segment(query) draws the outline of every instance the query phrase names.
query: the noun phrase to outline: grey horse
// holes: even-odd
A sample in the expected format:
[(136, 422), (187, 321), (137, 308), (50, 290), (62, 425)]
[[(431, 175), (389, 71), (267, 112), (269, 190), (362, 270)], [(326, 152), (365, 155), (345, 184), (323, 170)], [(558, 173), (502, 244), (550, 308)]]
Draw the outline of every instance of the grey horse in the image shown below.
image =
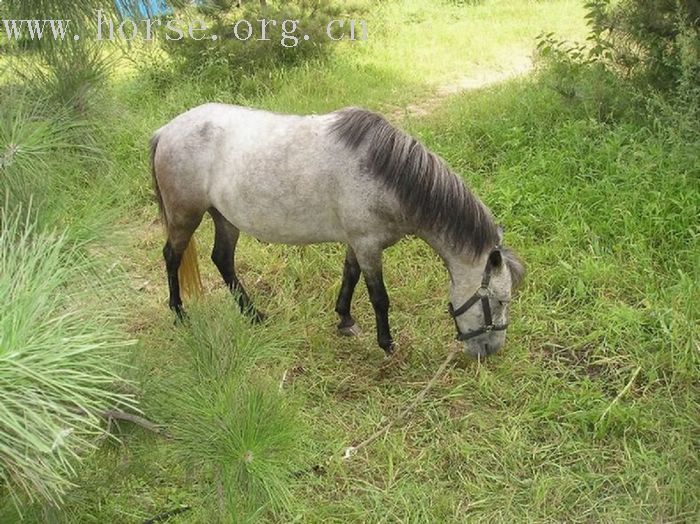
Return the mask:
[(357, 332), (350, 308), (353, 292), (362, 273), (375, 313), (378, 345), (388, 354), (394, 349), (388, 318), (389, 300), (382, 276), (382, 251), (408, 234), (425, 240), (445, 262), (450, 278), (450, 311), (466, 351), (473, 356), (487, 356), (504, 346), (509, 301), (525, 270), (512, 251), (502, 246), (502, 233), (488, 209), (442, 161), (418, 141), (397, 129), (379, 114), (352, 107), (324, 115), (288, 115), (223, 104), (206, 104), (182, 113), (155, 133), (151, 142), (153, 180), (168, 236), (163, 250), (170, 292), (169, 305), (179, 316), (183, 315), (180, 285), (197, 257), (189, 256), (192, 235), (208, 211), (216, 227), (212, 259), (230, 290), (237, 296), (241, 310), (259, 321), (265, 316), (253, 306), (234, 270), (234, 253), (241, 230), (264, 242), (294, 244), (341, 242), (347, 245), (342, 282), (335, 309), (340, 318), (338, 329), (346, 335)]

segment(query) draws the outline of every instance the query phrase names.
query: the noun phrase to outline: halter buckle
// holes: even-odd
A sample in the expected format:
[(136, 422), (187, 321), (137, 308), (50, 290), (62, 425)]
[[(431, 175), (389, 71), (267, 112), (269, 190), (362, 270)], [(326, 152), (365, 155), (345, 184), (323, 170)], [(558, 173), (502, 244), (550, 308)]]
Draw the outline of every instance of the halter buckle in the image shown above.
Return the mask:
[(483, 287), (478, 288), (476, 292), (477, 295), (481, 297), (486, 297), (489, 295), (489, 291), (487, 287), (481, 286)]

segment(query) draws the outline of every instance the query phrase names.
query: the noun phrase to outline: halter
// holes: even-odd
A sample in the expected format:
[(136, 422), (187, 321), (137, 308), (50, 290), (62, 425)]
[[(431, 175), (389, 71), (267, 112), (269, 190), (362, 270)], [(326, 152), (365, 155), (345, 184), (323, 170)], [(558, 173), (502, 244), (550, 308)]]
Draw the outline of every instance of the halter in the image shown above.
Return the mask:
[[(453, 317), (457, 331), (457, 340), (465, 341), (487, 332), (505, 330), (509, 324), (495, 325), (493, 322), (491, 311), (488, 286), (491, 278), (491, 266), (488, 261), (482, 277), (481, 285), (473, 295), (461, 306), (455, 310), (450, 302), (448, 306), (449, 313)], [(465, 333), (461, 331), (457, 322), (457, 317), (468, 311), (468, 310), (478, 302), (481, 302), (484, 319), (484, 325), (477, 329), (469, 331)], [(492, 253), (499, 250), (499, 245), (490, 252)]]

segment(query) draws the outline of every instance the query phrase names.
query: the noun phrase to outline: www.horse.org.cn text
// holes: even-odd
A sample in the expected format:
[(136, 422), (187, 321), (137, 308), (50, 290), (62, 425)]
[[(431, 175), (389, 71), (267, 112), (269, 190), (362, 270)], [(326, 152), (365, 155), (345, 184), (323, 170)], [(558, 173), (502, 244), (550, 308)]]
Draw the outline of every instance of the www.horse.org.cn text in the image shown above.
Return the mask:
[[(219, 41), (225, 40), (252, 41), (268, 41), (291, 49), (305, 42), (312, 42), (312, 37), (304, 31), (299, 20), (291, 19), (279, 20), (262, 18), (253, 20), (243, 19), (231, 22), (226, 28), (223, 34), (215, 34), (203, 19), (195, 19), (187, 21), (178, 19), (152, 18), (114, 20), (101, 10), (95, 11), (96, 23), (91, 37), (98, 41), (132, 41), (139, 40), (150, 41), (160, 38), (170, 41), (179, 41), (185, 39)], [(70, 19), (51, 19), (9, 20), (3, 19), (0, 29), (0, 41), (4, 36), (9, 40), (19, 40), (23, 38), (34, 40), (51, 39), (55, 41), (80, 40), (82, 36)], [(339, 42), (344, 41), (366, 41), (368, 37), (367, 21), (350, 19), (335, 19), (329, 21), (320, 35), (313, 38)]]

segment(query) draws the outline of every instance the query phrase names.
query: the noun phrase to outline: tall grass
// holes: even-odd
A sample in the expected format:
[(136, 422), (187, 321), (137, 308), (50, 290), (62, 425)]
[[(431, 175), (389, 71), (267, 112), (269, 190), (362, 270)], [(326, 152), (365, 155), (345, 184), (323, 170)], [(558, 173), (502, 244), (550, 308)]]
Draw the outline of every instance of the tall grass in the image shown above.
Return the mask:
[(249, 522), (271, 511), (288, 512), (293, 506), (290, 494), (291, 474), (299, 467), (303, 433), (297, 413), (296, 401), (284, 392), (281, 385), (286, 351), (291, 341), (277, 329), (259, 330), (237, 311), (233, 298), (224, 295), (189, 307), (187, 326), (175, 334), (174, 347), (179, 356), (177, 367), (153, 395), (146, 405), (157, 399), (166, 402), (161, 408), (178, 443), (177, 456), (192, 468), (204, 472), (210, 483), (204, 495), (209, 501), (211, 514), (223, 521)]
[(74, 153), (84, 157), (96, 155), (96, 149), (86, 144), (76, 144), (80, 128), (85, 125), (70, 118), (66, 112), (51, 109), (44, 101), (28, 98), (25, 90), (16, 87), (7, 89), (0, 93), (4, 103), (0, 106), (0, 172), (2, 176), (2, 188), (11, 202), (27, 203), (30, 199), (41, 201), (46, 195), (43, 190), (51, 183), (51, 175), (61, 168), (61, 162)]
[(29, 206), (30, 200), (38, 229), (60, 228), (68, 238), (81, 244), (106, 237), (119, 213), (117, 201), (122, 198), (115, 186), (119, 180), (117, 170), (105, 155), (105, 151), (100, 145), (100, 132), (94, 121), (79, 118), (69, 109), (61, 109), (43, 97), (37, 97), (34, 90), (16, 86), (8, 86), (0, 90), (0, 192), (6, 196), (5, 204), (10, 209)]
[(37, 232), (29, 212), (9, 212), (3, 208), (0, 222), (0, 352), (0, 489), (8, 491), (17, 501), (21, 499), (57, 503), (70, 486), (76, 463), (94, 444), (94, 438), (103, 433), (101, 413), (109, 407), (132, 404), (133, 400), (116, 389), (120, 382), (116, 354), (130, 343), (118, 328), (117, 315), (99, 303), (103, 285), (92, 271), (89, 262), (61, 234)]

